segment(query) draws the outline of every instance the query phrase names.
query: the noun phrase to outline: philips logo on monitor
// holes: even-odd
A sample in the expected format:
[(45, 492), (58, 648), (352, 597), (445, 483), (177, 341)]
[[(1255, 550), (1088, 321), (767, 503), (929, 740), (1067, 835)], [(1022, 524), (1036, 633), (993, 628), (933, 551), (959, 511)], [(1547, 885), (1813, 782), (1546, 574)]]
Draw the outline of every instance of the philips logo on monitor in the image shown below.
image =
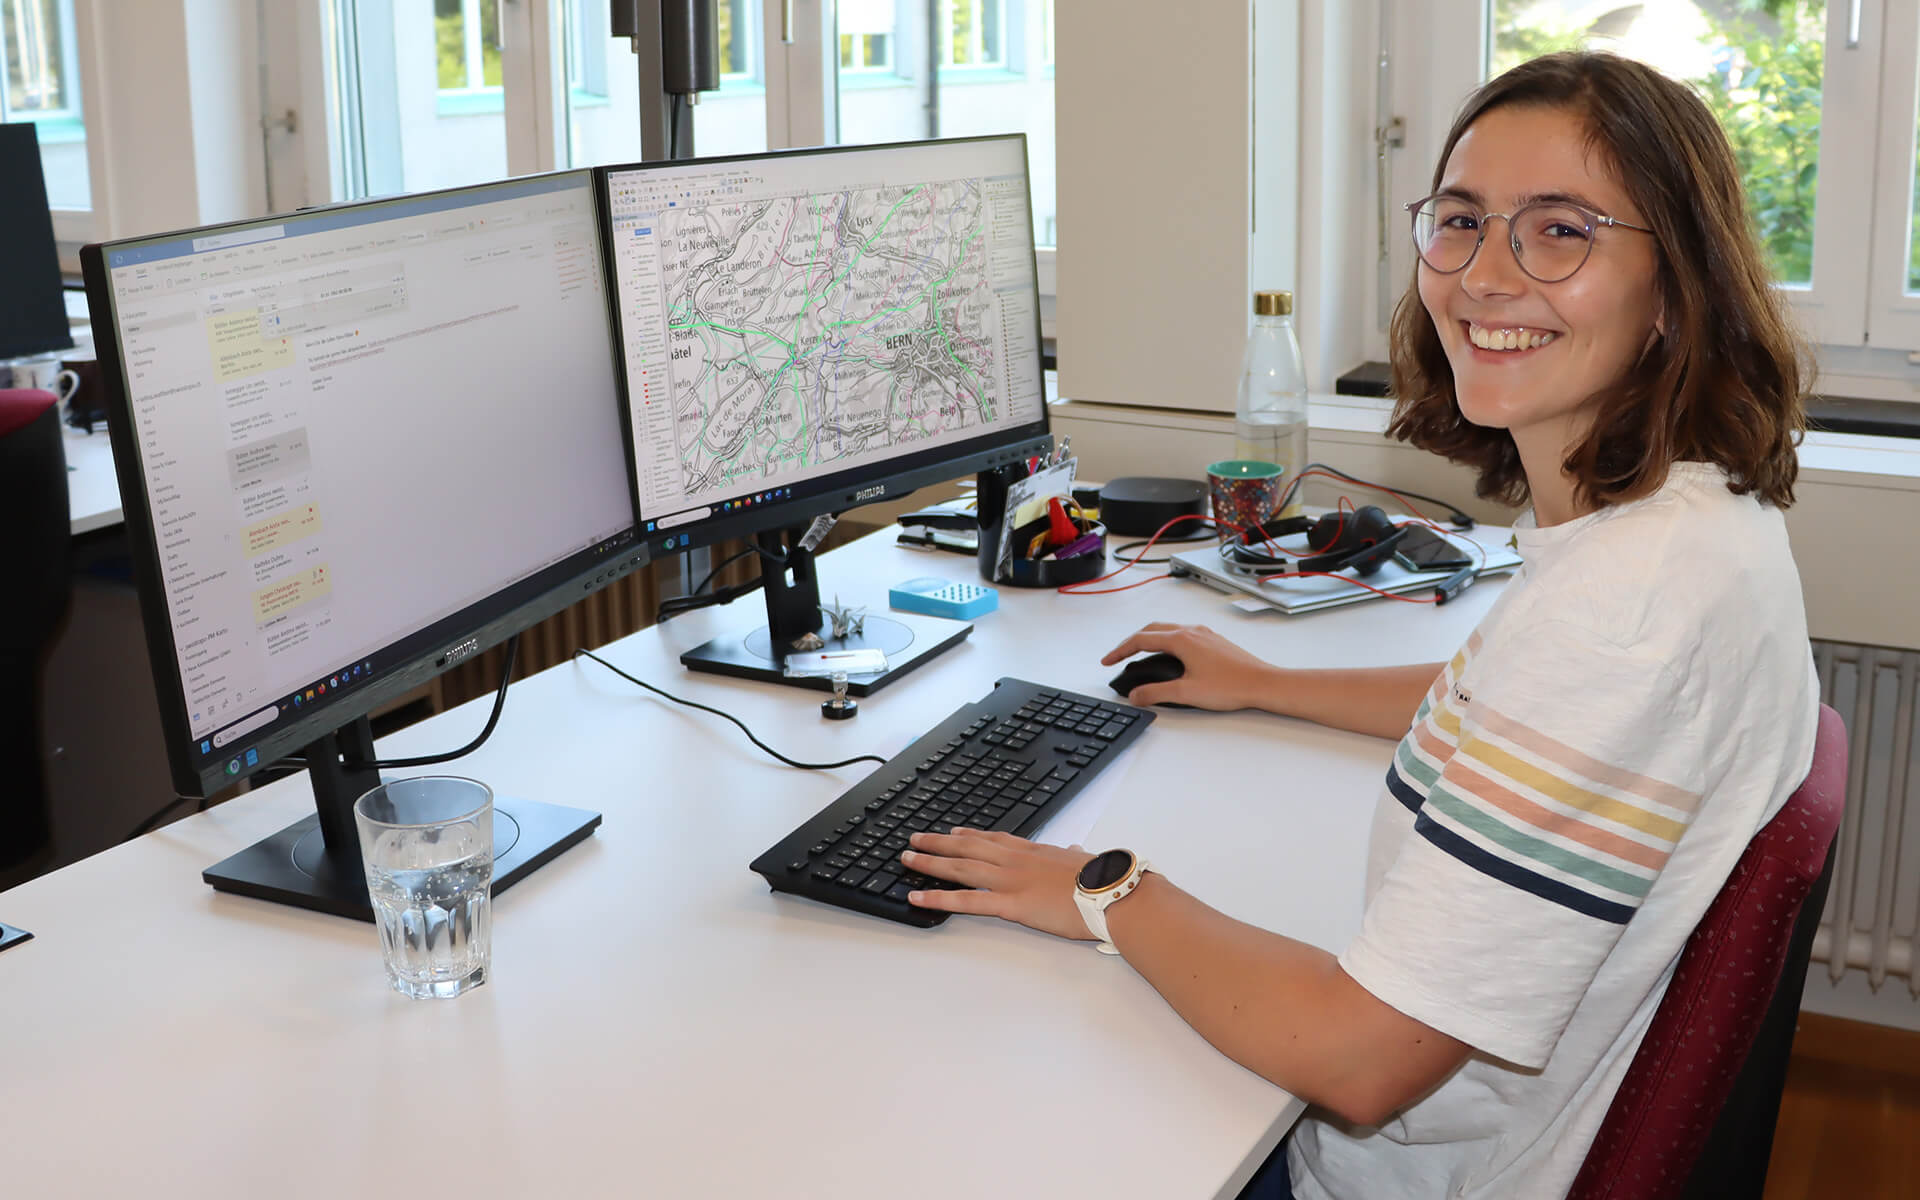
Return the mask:
[(441, 665), (452, 665), (479, 651), (478, 637), (467, 639), (448, 648), (441, 657)]
[(885, 483), (858, 490), (853, 497), (856, 502), (863, 502), (879, 498), (886, 494), (887, 489)]

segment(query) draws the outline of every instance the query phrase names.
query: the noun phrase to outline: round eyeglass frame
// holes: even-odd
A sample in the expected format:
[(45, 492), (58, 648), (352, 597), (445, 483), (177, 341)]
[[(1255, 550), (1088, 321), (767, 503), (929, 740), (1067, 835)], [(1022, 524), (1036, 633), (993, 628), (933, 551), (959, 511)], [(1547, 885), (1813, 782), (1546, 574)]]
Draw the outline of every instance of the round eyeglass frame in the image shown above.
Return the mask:
[[(1419, 262), (1437, 275), (1456, 275), (1470, 267), (1486, 239), (1489, 220), (1497, 216), (1506, 221), (1509, 229), (1507, 240), (1516, 262), (1528, 277), (1542, 283), (1562, 282), (1576, 274), (1591, 257), (1597, 227), (1615, 227), (1629, 229), (1653, 235), (1653, 229), (1592, 211), (1573, 202), (1558, 200), (1535, 201), (1516, 209), (1513, 213), (1481, 212), (1475, 246), (1457, 268), (1445, 269), (1436, 266), (1426, 257), (1417, 231), (1422, 209), (1440, 199), (1459, 199), (1444, 193), (1436, 193), (1404, 205), (1410, 220), (1409, 230)], [(1519, 225), (1518, 218), (1534, 208), (1561, 208), (1579, 214), (1583, 220), (1587, 237), (1583, 258), (1564, 274), (1551, 278), (1541, 276), (1528, 267), (1518, 235), (1513, 232)]]

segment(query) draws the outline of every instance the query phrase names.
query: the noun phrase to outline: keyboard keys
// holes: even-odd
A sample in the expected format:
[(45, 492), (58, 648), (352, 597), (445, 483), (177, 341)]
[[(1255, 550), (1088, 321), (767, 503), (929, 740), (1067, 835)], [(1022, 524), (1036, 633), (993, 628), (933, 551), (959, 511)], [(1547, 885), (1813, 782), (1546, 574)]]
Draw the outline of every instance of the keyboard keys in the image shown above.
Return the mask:
[(1034, 825), (1071, 797), (1151, 723), (1155, 715), (1007, 678), (980, 702), (961, 706), (867, 779), (855, 783), (830, 806), (796, 830), (751, 865), (776, 888), (922, 927), (940, 924), (948, 914), (912, 907), (904, 899), (913, 890), (961, 888), (904, 868), (899, 859), (912, 833), (967, 828), (1016, 832)]

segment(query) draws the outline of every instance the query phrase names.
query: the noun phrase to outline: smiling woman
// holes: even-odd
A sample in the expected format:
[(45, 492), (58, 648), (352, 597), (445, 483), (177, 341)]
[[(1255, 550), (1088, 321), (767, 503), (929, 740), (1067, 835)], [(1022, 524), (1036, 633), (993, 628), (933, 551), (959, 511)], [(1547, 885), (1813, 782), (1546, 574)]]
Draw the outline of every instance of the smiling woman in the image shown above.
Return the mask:
[(1637, 63), (1576, 53), (1527, 62), (1485, 86), (1455, 123), (1426, 198), (1409, 207), (1420, 264), (1395, 321), (1396, 435), (1479, 468), (1481, 494), (1533, 500), (1513, 536), (1527, 564), (1449, 663), (1305, 670), (1261, 662), (1205, 628), (1150, 624), (1107, 653), (1108, 665), (1145, 651), (1178, 658), (1180, 677), (1131, 689), (1131, 703), (1253, 709), (1398, 740), (1375, 798), (1362, 931), (1338, 956), (1225, 918), (1130, 852), (1098, 861), (1133, 864), (1122, 881), (1083, 871), (1092, 855), (971, 830), (914, 833), (905, 866), (965, 886), (913, 893), (912, 904), (1011, 919), (1062, 936), (1107, 941), (1215, 1047), (1315, 1105), (1248, 1194), (1261, 1197), (1448, 1196), (1504, 1200), (1566, 1194), (1689, 937), (1744, 849), (1808, 773), (1819, 690), (1781, 508), (1791, 501), (1803, 373), (1752, 233), (1728, 144), (1700, 99)]
[[(1393, 321), (1395, 436), (1480, 469), (1479, 494), (1519, 502), (1531, 497), (1544, 514), (1642, 498), (1660, 487), (1673, 461), (1713, 461), (1728, 470), (1737, 490), (1790, 504), (1806, 370), (1752, 229), (1732, 154), (1709, 113), (1686, 88), (1628, 60), (1602, 55), (1552, 55), (1507, 72), (1478, 92), (1455, 121), (1433, 181), (1435, 195), (1410, 206), (1420, 264)], [(1489, 207), (1505, 208), (1505, 238), (1488, 238)]]

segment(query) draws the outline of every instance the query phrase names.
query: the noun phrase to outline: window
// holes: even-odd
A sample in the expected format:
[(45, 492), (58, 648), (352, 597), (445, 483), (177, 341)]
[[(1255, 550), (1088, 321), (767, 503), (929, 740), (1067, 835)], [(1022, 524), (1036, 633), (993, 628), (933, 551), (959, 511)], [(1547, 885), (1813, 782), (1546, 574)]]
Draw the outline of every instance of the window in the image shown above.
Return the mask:
[(4, 89), (0, 89), (0, 121), (34, 123), (39, 143), (50, 205), (54, 210), (86, 210), (92, 208), (77, 60), (78, 56), (72, 0), (0, 0), (0, 45), (5, 71)]
[[(1385, 191), (1395, 201), (1422, 194), (1452, 113), (1477, 83), (1533, 55), (1580, 45), (1636, 58), (1695, 88), (1724, 128), (1741, 170), (1755, 227), (1784, 295), (1804, 329), (1819, 346), (1820, 390), (1833, 394), (1908, 400), (1920, 398), (1920, 369), (1906, 359), (1920, 347), (1920, 113), (1916, 106), (1920, 6), (1905, 0), (1433, 0), (1429, 5), (1397, 5), (1387, 38), (1391, 45), (1390, 116), (1405, 118), (1406, 146), (1392, 154)], [(1390, 301), (1412, 268), (1396, 227), (1379, 288)], [(1368, 357), (1382, 356), (1385, 335), (1375, 333)]]
[[(500, 0), (434, 0), (432, 8), (403, 0), (329, 0), (327, 28), (331, 35), (329, 76), (336, 116), (331, 142), (334, 173), (331, 196), (348, 199), (454, 186), (501, 178), (510, 174)], [(530, 163), (518, 167), (520, 173), (537, 169)]]
[(719, 59), (724, 91), (728, 79), (745, 81), (757, 77), (754, 31), (760, 17), (758, 4), (751, 0), (720, 0), (718, 7), (718, 21)]
[(1004, 32), (1005, 0), (942, 0), (941, 15), (944, 27), (940, 41), (942, 65), (948, 67), (998, 66), (1005, 61)]
[(1594, 15), (1594, 7), (1539, 0), (1494, 0), (1488, 56), (1490, 78), (1527, 59), (1557, 50), (1584, 48), (1610, 51), (1645, 62), (1669, 77), (1686, 82), (1705, 99), (1731, 142), (1763, 244), (1781, 283), (1804, 287), (1812, 281), (1814, 218), (1821, 135), (1821, 96), (1825, 54), (1825, 1), (1702, 6), (1685, 1), (1616, 7)]
[[(1052, 4), (1046, 0), (837, 0), (838, 87), (834, 91), (833, 141), (843, 145), (1024, 131), (1028, 135), (1035, 236), (1042, 248), (1054, 246), (1057, 216), (1054, 164), (1054, 79), (1052, 67)], [(1042, 289), (1050, 292), (1051, 249), (1041, 253)]]
[(434, 0), (434, 21), (438, 91), (442, 93), (465, 93), (498, 92), (502, 84), (500, 25), (500, 0)]

